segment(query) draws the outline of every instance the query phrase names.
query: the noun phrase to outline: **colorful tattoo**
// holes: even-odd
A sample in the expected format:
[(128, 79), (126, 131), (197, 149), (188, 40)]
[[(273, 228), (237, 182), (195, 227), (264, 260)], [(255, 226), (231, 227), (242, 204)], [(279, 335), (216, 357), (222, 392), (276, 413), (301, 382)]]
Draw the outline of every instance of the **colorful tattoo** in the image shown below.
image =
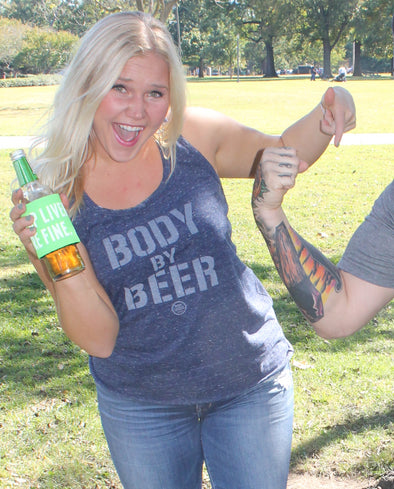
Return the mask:
[(338, 269), (325, 256), (301, 237), (291, 228), (287, 228), (283, 222), (276, 227), (274, 239), (267, 242), (279, 273), (288, 290), (300, 309), (310, 322), (316, 322), (324, 316), (324, 305), (328, 297), (333, 290), (339, 291), (342, 287), (342, 282)]
[(256, 174), (253, 187), (252, 199), (252, 203), (255, 198), (261, 197), (262, 198), (264, 193), (269, 192), (269, 190), (267, 187), (263, 178), (261, 166), (258, 166), (256, 170)]

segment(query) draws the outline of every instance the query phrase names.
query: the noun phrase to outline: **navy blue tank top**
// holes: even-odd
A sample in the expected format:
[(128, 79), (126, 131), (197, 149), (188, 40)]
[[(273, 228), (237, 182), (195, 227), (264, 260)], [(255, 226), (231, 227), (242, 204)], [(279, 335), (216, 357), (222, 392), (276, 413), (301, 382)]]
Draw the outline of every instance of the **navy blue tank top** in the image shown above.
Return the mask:
[(90, 357), (90, 368), (95, 381), (109, 389), (137, 400), (175, 404), (188, 404), (217, 401), (237, 395), (283, 367), (291, 356), (292, 348), (284, 336), (272, 307), (272, 300), (252, 271), (239, 260), (231, 236), (231, 226), (227, 216), (228, 208), (220, 180), (210, 163), (184, 139), (180, 138), (177, 144), (177, 163), (171, 176), (169, 162), (163, 157), (163, 179), (156, 191), (142, 203), (130, 209), (110, 210), (97, 206), (87, 195), (74, 223), (81, 240), (88, 250), (96, 274), (116, 309), (120, 324), (120, 330), (113, 353), (108, 359)]

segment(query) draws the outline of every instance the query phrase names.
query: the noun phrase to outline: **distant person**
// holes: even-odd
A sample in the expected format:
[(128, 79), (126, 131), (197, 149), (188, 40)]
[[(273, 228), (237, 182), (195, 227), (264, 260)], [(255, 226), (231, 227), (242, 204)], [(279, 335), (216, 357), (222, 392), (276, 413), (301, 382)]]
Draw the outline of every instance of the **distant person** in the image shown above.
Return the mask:
[(311, 71), (311, 81), (315, 81), (317, 72), (317, 70), (316, 66), (312, 66)]
[[(183, 67), (169, 32), (161, 22), (141, 12), (122, 12), (103, 18), (85, 34), (57, 92), (45, 142), (35, 161), (40, 180), (68, 196), (74, 225), (82, 242), (79, 247), (87, 268), (81, 274), (56, 283), (50, 280), (32, 247), (31, 216), (22, 217), (25, 207), (21, 190), (13, 192), (11, 218), (30, 259), (55, 302), (61, 326), (72, 341), (88, 352), (91, 372), (96, 384), (100, 415), (114, 464), (125, 489), (201, 489), (202, 465), (206, 463), (213, 486), (228, 489), (285, 489), (289, 468), (293, 412), (293, 386), (289, 362), (293, 351), (277, 320), (271, 300), (258, 278), (239, 258), (232, 240), (226, 199), (221, 186), (220, 177), (247, 178), (254, 175), (254, 165), (264, 147), (294, 144), (310, 165), (323, 153), (334, 133), (337, 145), (344, 131), (355, 127), (355, 107), (350, 93), (342, 88), (329, 88), (314, 109), (279, 136), (270, 136), (245, 126), (213, 110), (185, 107), (185, 81)], [(323, 118), (321, 106), (329, 116)]]
[(255, 219), (258, 227), (264, 237), (276, 267), (280, 276), (300, 310), (319, 335), (325, 338), (334, 338), (348, 336), (360, 329), (384, 307), (394, 296), (394, 180), (387, 187), (375, 203), (371, 212), (353, 235), (337, 267), (296, 232), (289, 222), (282, 208), (282, 201), (287, 191), (294, 186), (300, 163), (295, 150), (288, 148), (271, 148), (265, 150), (260, 164), (258, 168), (253, 191), (252, 204)]
[(338, 75), (334, 78), (334, 81), (341, 82), (346, 82), (346, 77), (347, 71), (345, 67), (343, 66), (341, 66), (338, 71)]

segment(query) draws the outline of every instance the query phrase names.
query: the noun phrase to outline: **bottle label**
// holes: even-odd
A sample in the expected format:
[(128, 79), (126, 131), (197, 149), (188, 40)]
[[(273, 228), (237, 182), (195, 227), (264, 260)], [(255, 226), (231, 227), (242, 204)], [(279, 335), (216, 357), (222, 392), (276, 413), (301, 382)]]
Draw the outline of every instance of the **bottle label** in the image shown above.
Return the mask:
[(32, 215), (34, 219), (34, 225), (37, 230), (36, 234), (31, 238), (34, 247), (37, 253), (38, 258), (41, 258), (47, 254), (69, 245), (79, 242), (80, 240), (61, 200), (59, 194), (51, 194), (40, 198), (26, 204), (26, 211), (23, 216)]

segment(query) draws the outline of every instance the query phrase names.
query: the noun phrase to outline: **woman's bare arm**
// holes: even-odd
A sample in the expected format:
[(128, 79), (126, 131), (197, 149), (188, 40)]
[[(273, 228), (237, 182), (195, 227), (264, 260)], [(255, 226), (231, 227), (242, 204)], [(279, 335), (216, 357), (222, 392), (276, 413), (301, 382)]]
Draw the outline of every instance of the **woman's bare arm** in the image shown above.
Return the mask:
[(333, 135), (338, 145), (343, 133), (355, 127), (355, 108), (351, 94), (345, 89), (338, 87), (334, 89), (330, 87), (323, 96), (322, 101), (312, 111), (285, 130), (282, 136), (276, 136), (268, 135), (241, 124), (227, 116), (212, 110), (192, 107), (186, 110), (183, 135), (205, 156), (215, 169), (220, 177), (246, 178), (253, 176), (256, 165), (260, 159), (263, 149), (269, 147), (291, 146), (295, 148), (303, 166), (299, 171), (304, 171), (317, 160), (327, 147)]
[(23, 199), (22, 193), (20, 189), (12, 194), (14, 206), (11, 210), (10, 215), (14, 230), (19, 237), (27, 252), (29, 258), (40, 278), (53, 297), (61, 326), (67, 335), (72, 341), (91, 355), (101, 357), (107, 357), (111, 354), (115, 344), (119, 328), (118, 318), (110, 300), (96, 277), (87, 252), (82, 244), (77, 245), (85, 264), (85, 270), (78, 274), (58, 282), (52, 281), (42, 261), (38, 259), (30, 238), (36, 232), (31, 227), (33, 223), (31, 218), (21, 216), (26, 209)]

